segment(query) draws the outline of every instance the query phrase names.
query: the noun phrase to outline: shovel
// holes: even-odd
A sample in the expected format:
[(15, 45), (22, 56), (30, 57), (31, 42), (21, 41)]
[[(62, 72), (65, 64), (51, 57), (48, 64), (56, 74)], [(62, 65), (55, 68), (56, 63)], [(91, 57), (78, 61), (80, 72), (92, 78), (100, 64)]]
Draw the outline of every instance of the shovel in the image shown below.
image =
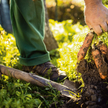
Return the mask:
[(58, 92), (59, 90), (61, 94), (65, 96), (73, 99), (74, 100), (75, 100), (79, 97), (75, 94), (77, 94), (77, 89), (74, 84), (70, 81), (66, 79), (64, 82), (64, 85), (60, 84), (45, 78), (39, 76), (32, 73), (28, 73), (20, 70), (8, 67), (1, 65), (0, 66), (0, 70), (1, 74), (7, 75), (7, 76), (22, 80), (23, 80), (32, 84), (39, 85), (37, 86), (43, 87), (50, 86), (58, 90)]

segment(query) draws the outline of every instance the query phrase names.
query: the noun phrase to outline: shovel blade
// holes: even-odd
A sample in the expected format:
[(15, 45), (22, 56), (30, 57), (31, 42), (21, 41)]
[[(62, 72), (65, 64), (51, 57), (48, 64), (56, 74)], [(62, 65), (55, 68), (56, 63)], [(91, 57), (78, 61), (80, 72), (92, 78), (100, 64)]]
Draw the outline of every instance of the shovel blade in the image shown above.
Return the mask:
[(77, 93), (71, 89), (66, 87), (67, 88), (65, 88), (60, 91), (62, 95), (67, 97), (72, 98), (75, 100), (77, 97), (76, 93), (77, 95)]
[[(65, 85), (60, 84), (50, 80), (36, 75), (29, 73), (29, 75), (37, 81), (38, 81), (44, 85), (45, 86), (49, 86), (49, 85), (53, 87), (54, 88), (55, 88), (59, 91), (60, 91), (61, 94), (67, 97), (72, 98), (74, 98), (72, 97), (76, 98), (76, 92), (77, 94), (75, 87), (74, 89), (74, 85), (73, 88), (70, 88)], [(69, 82), (67, 81), (69, 80), (65, 81), (65, 82)]]
[(66, 79), (63, 84), (64, 85), (71, 89), (75, 91), (77, 91), (81, 84), (80, 82), (74, 82), (67, 79)]

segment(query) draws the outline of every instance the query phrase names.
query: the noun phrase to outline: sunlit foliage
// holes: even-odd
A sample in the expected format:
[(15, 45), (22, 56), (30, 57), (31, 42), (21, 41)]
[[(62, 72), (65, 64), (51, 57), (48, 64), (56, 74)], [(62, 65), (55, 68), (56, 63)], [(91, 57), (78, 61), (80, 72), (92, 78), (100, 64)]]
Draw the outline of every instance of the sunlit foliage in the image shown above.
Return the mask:
[(78, 23), (74, 25), (72, 25), (72, 20), (62, 21), (64, 22), (59, 22), (52, 20), (50, 20), (50, 26), (55, 38), (57, 41), (59, 45), (59, 49), (58, 49), (60, 56), (61, 57), (57, 59), (57, 65), (61, 70), (65, 71), (70, 79), (76, 79), (76, 77), (78, 77), (76, 70), (77, 56), (78, 51), (82, 44), (86, 35), (89, 31), (89, 30), (87, 26), (83, 26)]
[(10, 67), (18, 67), (19, 65), (19, 57), (18, 59), (19, 54), (18, 49), (17, 49), (14, 36), (11, 34), (6, 33), (8, 32), (4, 32), (6, 31), (2, 29), (4, 28), (0, 27), (0, 63)]

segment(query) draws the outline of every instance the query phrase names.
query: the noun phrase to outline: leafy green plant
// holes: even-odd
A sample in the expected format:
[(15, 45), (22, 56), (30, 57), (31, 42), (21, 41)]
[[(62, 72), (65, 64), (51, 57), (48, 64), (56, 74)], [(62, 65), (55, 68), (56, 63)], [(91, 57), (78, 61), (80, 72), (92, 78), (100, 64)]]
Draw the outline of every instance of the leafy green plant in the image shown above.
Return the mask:
[(53, 33), (55, 38), (59, 44), (59, 48), (57, 50), (59, 51), (59, 55), (60, 57), (56, 59), (57, 63), (57, 66), (62, 70), (66, 72), (68, 77), (69, 77), (70, 80), (77, 79), (80, 75), (77, 74), (76, 70), (77, 58), (77, 54), (79, 50), (79, 49), (81, 46), (87, 33), (89, 32), (89, 28), (87, 26), (83, 26), (78, 23), (74, 25), (72, 25), (72, 20), (62, 21), (64, 22), (59, 22), (51, 20), (49, 20), (51, 29)]
[(13, 35), (11, 34), (6, 34), (8, 33), (4, 31), (3, 28), (0, 27), (0, 63), (10, 67), (13, 67), (20, 68), (21, 65), (19, 63), (19, 57), (18, 59), (19, 55), (19, 52), (16, 46), (15, 39)]
[(20, 81), (21, 80), (17, 80), (12, 78), (5, 79), (5, 78), (3, 75), (2, 78), (0, 81), (1, 86), (0, 87), (1, 87), (0, 92), (0, 105), (1, 103), (0, 108), (6, 107), (4, 108), (26, 108), (24, 107), (29, 108), (29, 107), (32, 108), (37, 107), (41, 104), (41, 100), (39, 98), (35, 98), (31, 95), (33, 94), (28, 93), (32, 90), (31, 89), (29, 86), (29, 83), (25, 83)]

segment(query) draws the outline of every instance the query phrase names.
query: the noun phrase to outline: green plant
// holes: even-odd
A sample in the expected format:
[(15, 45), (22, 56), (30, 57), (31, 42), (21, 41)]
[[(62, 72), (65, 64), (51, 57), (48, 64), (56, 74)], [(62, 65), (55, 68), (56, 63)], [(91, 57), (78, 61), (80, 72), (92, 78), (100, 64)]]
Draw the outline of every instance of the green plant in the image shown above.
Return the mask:
[(5, 76), (2, 76), (2, 79), (0, 81), (1, 86), (0, 87), (1, 87), (0, 94), (0, 105), (1, 103), (0, 108), (6, 107), (4, 108), (26, 108), (24, 107), (28, 108), (32, 108), (37, 107), (42, 103), (40, 99), (39, 98), (35, 98), (31, 95), (33, 94), (28, 93), (32, 90), (29, 86), (29, 83), (25, 83), (20, 81), (21, 80), (17, 80), (12, 78), (5, 79)]
[(11, 67), (20, 68), (21, 66), (19, 63), (19, 58), (18, 58), (20, 54), (19, 53), (18, 49), (17, 49), (14, 36), (11, 34), (6, 34), (8, 33), (4, 31), (3, 28), (0, 27), (0, 63), (7, 66)]
[(57, 58), (56, 59), (57, 65), (59, 68), (67, 73), (67, 75), (69, 78), (71, 80), (79, 78), (80, 75), (77, 74), (76, 69), (77, 58), (77, 54), (79, 50), (79, 49), (81, 46), (87, 33), (89, 32), (89, 28), (87, 26), (83, 26), (78, 23), (74, 25), (72, 25), (72, 20), (62, 21), (64, 22), (59, 22), (51, 20), (49, 20), (51, 29), (53, 33), (55, 38), (59, 44), (59, 48), (57, 49), (59, 52), (59, 56), (61, 57)]

